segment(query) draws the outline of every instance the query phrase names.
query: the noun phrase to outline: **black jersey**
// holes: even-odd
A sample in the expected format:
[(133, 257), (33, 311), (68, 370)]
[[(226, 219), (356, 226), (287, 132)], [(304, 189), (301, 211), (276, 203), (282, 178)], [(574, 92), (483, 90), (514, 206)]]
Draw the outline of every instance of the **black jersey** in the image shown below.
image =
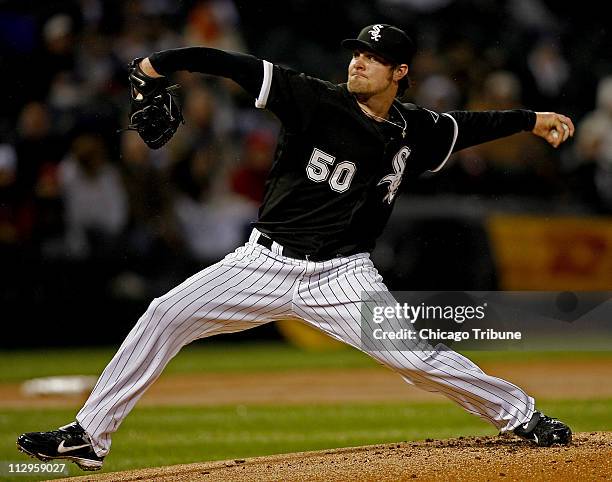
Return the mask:
[(265, 196), (256, 227), (279, 243), (301, 252), (321, 257), (372, 250), (387, 221), (405, 178), (418, 175), (425, 171), (438, 169), (450, 155), (457, 133), (456, 123), (452, 117), (395, 102), (388, 122), (377, 121), (365, 114), (345, 85), (337, 85), (307, 76), (288, 69), (267, 64), (269, 71), (269, 87), (264, 85), (258, 99), (258, 106), (268, 108), (282, 120), (283, 126), (273, 166), (266, 185)]
[(427, 171), (439, 171), (454, 150), (517, 132), (533, 125), (536, 115), (529, 111), (436, 113), (416, 106), (395, 101), (390, 111), (388, 121), (376, 121), (363, 112), (345, 84), (333, 84), (250, 56), (203, 48), (187, 48), (157, 53), (150, 58), (154, 67), (161, 73), (184, 69), (227, 76), (237, 81), (256, 98), (255, 106), (271, 110), (283, 124), (272, 168), (266, 183), (264, 200), (255, 227), (280, 244), (318, 259), (371, 251), (388, 220), (395, 202), (405, 182)]

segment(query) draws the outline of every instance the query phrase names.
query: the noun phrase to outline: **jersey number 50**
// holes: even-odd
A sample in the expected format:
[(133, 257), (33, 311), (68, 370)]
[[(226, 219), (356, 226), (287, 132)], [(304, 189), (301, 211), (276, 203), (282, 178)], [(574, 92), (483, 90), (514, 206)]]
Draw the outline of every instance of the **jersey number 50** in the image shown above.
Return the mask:
[(330, 177), (330, 169), (334, 164), (335, 160), (335, 156), (329, 154), (317, 148), (314, 148), (307, 166), (306, 170), (308, 178), (315, 182), (321, 182), (328, 181), (331, 189), (337, 192), (344, 192), (349, 188), (357, 167), (353, 162), (345, 161), (338, 163), (333, 170)]

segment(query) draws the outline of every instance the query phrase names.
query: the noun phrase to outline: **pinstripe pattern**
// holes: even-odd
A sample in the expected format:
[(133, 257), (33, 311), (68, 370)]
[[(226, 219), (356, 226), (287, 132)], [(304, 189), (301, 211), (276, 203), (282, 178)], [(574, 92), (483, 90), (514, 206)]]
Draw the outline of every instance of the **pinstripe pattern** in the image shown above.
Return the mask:
[[(410, 346), (397, 344), (390, 350), (374, 340), (362, 341), (362, 298), (363, 292), (376, 292), (387, 303), (396, 304), (367, 254), (362, 254), (320, 262), (301, 261), (282, 256), (282, 246), (275, 244), (270, 251), (255, 243), (260, 233), (255, 229), (249, 242), (217, 263), (191, 277), (165, 295), (154, 300), (136, 324), (100, 377), (89, 398), (77, 416), (77, 420), (90, 436), (97, 454), (102, 457), (108, 453), (111, 443), (111, 436), (146, 390), (159, 376), (169, 361), (187, 344), (198, 338), (244, 330), (275, 320), (297, 317), (334, 338), (360, 349), (398, 373), (405, 381), (428, 391), (441, 393), (470, 412), (488, 421), (501, 430), (509, 430), (530, 419), (534, 409), (534, 400), (509, 382), (487, 375), (468, 359), (441, 346), (434, 348), (421, 341)], [(399, 326), (399, 320), (391, 320)]]

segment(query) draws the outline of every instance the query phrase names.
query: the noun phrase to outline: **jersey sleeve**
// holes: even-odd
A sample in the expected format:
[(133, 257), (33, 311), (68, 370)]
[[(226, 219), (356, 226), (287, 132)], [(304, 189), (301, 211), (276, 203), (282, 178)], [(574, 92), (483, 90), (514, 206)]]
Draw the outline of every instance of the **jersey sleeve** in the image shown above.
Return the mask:
[(337, 87), (333, 84), (266, 61), (251, 55), (204, 47), (184, 47), (186, 48), (171, 49), (154, 53), (149, 58), (156, 71), (164, 75), (181, 70), (228, 77), (235, 81), (256, 99), (255, 106), (261, 109), (265, 108), (276, 114), (286, 127), (299, 129), (309, 122), (314, 111), (328, 92), (333, 92)]
[(260, 90), (255, 102), (256, 108), (267, 109), (274, 113), (283, 123), (287, 128), (300, 129), (309, 123), (316, 109), (335, 89), (335, 85), (282, 66), (274, 65), (264, 59), (263, 64), (263, 78)]
[(236, 82), (254, 97), (260, 89), (264, 72), (262, 68), (263, 61), (255, 56), (205, 47), (185, 47), (155, 52), (149, 56), (149, 60), (156, 71), (162, 75), (166, 75), (183, 70), (230, 78)]
[(458, 125), (455, 119), (447, 113), (438, 113), (421, 107), (421, 134), (420, 138), (423, 145), (422, 149), (424, 162), (424, 171), (437, 172), (445, 165), (453, 151), (458, 135)]
[(456, 120), (459, 127), (460, 134), (454, 147), (455, 152), (465, 148), (518, 133), (522, 131), (530, 131), (534, 128), (536, 121), (536, 113), (532, 111), (523, 109), (514, 109), (516, 110), (493, 111), (452, 111), (447, 113)]

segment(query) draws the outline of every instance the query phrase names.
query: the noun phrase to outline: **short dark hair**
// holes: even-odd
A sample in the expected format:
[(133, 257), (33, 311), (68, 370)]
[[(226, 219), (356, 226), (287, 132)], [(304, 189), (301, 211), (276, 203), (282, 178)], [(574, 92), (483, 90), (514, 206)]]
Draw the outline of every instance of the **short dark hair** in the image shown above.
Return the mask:
[[(409, 77), (409, 73), (407, 73), (403, 78), (398, 81), (398, 89), (396, 95), (397, 99), (403, 97), (406, 92), (411, 86), (411, 82)], [(392, 70), (396, 68), (401, 64), (397, 64), (392, 66)]]
[(403, 97), (406, 92), (411, 86), (411, 82), (409, 77), (407, 73), (407, 75), (401, 79), (398, 83), (398, 90), (396, 96), (396, 97), (400, 98)]

